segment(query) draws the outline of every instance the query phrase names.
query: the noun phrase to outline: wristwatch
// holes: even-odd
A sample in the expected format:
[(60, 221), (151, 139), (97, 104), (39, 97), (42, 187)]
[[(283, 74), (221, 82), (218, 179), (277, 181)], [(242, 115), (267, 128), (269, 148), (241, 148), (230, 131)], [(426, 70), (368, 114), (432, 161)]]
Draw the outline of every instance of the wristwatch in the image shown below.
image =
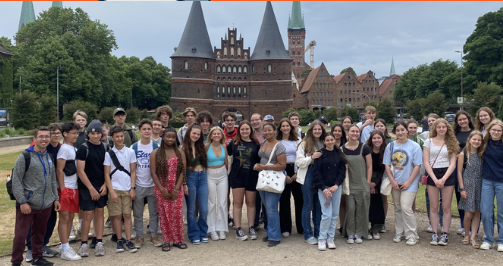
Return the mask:
[(135, 187), (131, 187), (131, 189), (135, 190), (137, 188)]
[(460, 191), (465, 191), (465, 188), (459, 188)]

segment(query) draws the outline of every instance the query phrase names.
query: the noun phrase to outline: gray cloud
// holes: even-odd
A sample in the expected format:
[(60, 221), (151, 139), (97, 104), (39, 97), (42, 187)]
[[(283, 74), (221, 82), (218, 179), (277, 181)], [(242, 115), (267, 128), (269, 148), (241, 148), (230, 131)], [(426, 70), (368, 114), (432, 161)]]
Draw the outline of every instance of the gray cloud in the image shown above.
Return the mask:
[[(347, 66), (352, 66), (359, 75), (372, 69), (378, 77), (389, 74), (391, 58), (393, 56), (397, 73), (402, 73), (420, 64), (429, 63), (438, 59), (448, 59), (459, 63), (459, 54), (453, 52), (461, 49), (467, 38), (474, 30), (477, 19), (485, 13), (498, 10), (502, 5), (497, 2), (317, 2), (305, 1), (301, 4), (306, 26), (306, 41), (316, 40), (315, 59), (316, 67), (323, 61), (331, 73), (336, 75)], [(80, 7), (88, 13), (92, 19), (96, 19), (108, 25), (114, 32), (120, 48), (112, 53), (118, 56), (136, 56), (142, 58), (151, 55), (159, 62), (171, 67), (170, 57), (179, 41), (189, 13), (191, 2), (62, 2), (65, 7)], [(224, 37), (226, 30), (234, 25), (245, 40), (245, 46), (254, 48), (265, 7), (265, 2), (204, 2), (202, 5), (212, 45), (220, 48), (220, 38)], [(22, 2), (0, 2), (0, 35), (12, 38), (17, 30)], [(288, 16), (291, 11), (291, 2), (272, 2), (282, 36), (286, 44)], [(33, 3), (37, 14), (51, 6), (51, 2), (37, 2)], [(309, 54), (305, 58), (309, 62)]]

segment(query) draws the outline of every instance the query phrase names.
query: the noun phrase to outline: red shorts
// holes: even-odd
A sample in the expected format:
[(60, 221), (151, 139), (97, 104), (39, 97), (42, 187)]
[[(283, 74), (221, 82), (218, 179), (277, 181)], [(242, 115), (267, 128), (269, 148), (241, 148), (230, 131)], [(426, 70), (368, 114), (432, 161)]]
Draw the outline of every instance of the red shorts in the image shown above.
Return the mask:
[(60, 200), (61, 207), (60, 210), (63, 211), (68, 211), (72, 213), (78, 213), (79, 211), (79, 193), (78, 189), (75, 189), (65, 188), (62, 193), (58, 187), (58, 193)]

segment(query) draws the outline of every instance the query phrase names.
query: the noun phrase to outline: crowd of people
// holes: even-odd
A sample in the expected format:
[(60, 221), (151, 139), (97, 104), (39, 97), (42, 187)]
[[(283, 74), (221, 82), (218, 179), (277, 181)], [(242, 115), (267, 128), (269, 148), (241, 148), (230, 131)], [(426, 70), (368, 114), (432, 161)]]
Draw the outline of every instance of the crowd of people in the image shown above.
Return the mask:
[[(142, 119), (138, 127), (140, 138), (125, 124), (126, 112), (118, 107), (113, 113), (115, 124), (110, 127), (106, 120), (92, 120), (88, 126), (85, 112), (77, 111), (72, 122), (39, 127), (34, 133), (33, 144), (19, 156), (13, 169), (12, 188), (16, 203), (16, 222), (11, 265), (20, 265), (27, 245), (26, 260), (35, 265), (54, 265), (44, 258), (60, 255), (62, 260), (79, 260), (90, 255), (91, 248), (97, 257), (105, 255), (103, 240), (104, 227), (112, 227), (111, 241), (117, 242), (115, 252), (136, 252), (145, 244), (143, 218), (144, 208), (148, 205), (148, 226), (149, 242), (163, 251), (173, 248), (186, 249), (183, 224), (187, 224), (187, 237), (193, 245), (226, 239), (231, 226), (238, 240), (256, 240), (261, 222), (266, 233), (262, 240), (271, 248), (292, 234), (293, 224), (307, 244), (317, 245), (319, 250), (335, 249), (335, 235), (337, 231), (351, 244), (380, 239), (380, 233), (385, 233), (389, 194), (393, 198), (395, 218), (395, 243), (405, 240), (407, 245), (415, 245), (419, 240), (415, 212), (416, 197), (421, 183), (426, 185), (425, 194), (432, 245), (448, 245), (451, 220), (451, 202), (455, 194), (462, 224), (457, 233), (464, 236), (462, 243), (482, 250), (494, 247), (503, 252), (503, 233), (494, 238), (494, 205), (496, 197), (498, 232), (503, 232), (503, 122), (497, 119), (489, 108), (480, 108), (473, 122), (468, 111), (458, 111), (453, 126), (434, 113), (425, 117), (429, 130), (425, 126), (420, 134), (416, 120), (397, 121), (391, 131), (397, 138), (392, 141), (384, 119), (378, 119), (375, 107), (365, 107), (366, 122), (355, 124), (350, 116), (342, 118), (342, 123), (328, 127), (328, 120), (323, 116), (311, 122), (307, 131), (301, 131), (299, 113), (293, 112), (276, 123), (271, 115), (251, 114), (250, 121), (242, 120), (237, 127), (236, 114), (224, 113), (222, 126), (214, 126), (213, 116), (207, 111), (198, 112), (189, 106), (183, 113), (186, 124), (177, 131), (168, 123), (174, 114), (169, 106), (158, 107), (155, 120)], [(263, 177), (272, 172), (285, 174), (276, 176), (281, 191), (266, 190)], [(58, 213), (60, 219), (57, 228), (61, 244), (58, 252), (46, 246), (56, 226)], [(68, 243), (77, 237), (75, 231), (82, 237), (77, 253)], [(485, 234), (480, 245), (476, 239), (481, 220)], [(243, 202), (246, 206), (247, 232), (242, 224)], [(78, 229), (74, 229), (74, 215), (78, 213)], [(291, 200), (292, 196), (295, 210), (292, 220)], [(105, 221), (105, 206), (110, 220)]]

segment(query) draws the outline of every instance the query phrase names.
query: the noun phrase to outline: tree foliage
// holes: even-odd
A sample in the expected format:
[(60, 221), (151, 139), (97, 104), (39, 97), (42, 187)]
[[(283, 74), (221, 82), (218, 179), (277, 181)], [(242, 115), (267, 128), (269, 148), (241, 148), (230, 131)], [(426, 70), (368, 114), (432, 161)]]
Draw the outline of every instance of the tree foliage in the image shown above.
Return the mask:
[(107, 120), (108, 124), (110, 125), (114, 124), (113, 113), (115, 109), (116, 108), (110, 107), (105, 107), (101, 109), (99, 113), (99, 118)]
[(346, 105), (346, 106), (343, 107), (341, 111), (341, 117), (348, 116), (350, 116), (353, 120), (354, 121), (359, 121), (360, 119), (358, 111), (359, 110), (355, 107), (351, 107)]
[(306, 109), (299, 109), (298, 111), (301, 119), (300, 124), (302, 126), (304, 126), (318, 118), (319, 117), (316, 117), (313, 111)]
[(38, 125), (48, 125), (58, 120), (56, 118), (57, 114), (57, 108), (56, 110), (57, 101), (55, 97), (53, 96), (41, 95), (38, 100), (39, 108), (39, 120)]
[(377, 117), (383, 119), (388, 123), (393, 123), (396, 115), (396, 110), (394, 107), (394, 103), (390, 98), (385, 98), (381, 100), (376, 108), (377, 110)]
[[(14, 55), (7, 59), (7, 56), (0, 55), (0, 107), (7, 107), (11, 105), (10, 101), (14, 93), (13, 88), (13, 65)], [(5, 37), (0, 37), (0, 46), (8, 50), (12, 53), (15, 53), (10, 49), (14, 50), (12, 45), (11, 40)]]
[(427, 114), (423, 113), (423, 110), (426, 104), (426, 100), (423, 98), (419, 98), (417, 99), (409, 100), (406, 104), (405, 106), (408, 114), (411, 116), (415, 117), (416, 119), (417, 120)]
[(338, 113), (336, 108), (329, 108), (324, 110), (323, 115), (327, 118), (329, 122), (333, 121), (337, 121)]
[(340, 74), (342, 74), (346, 72), (348, 68), (351, 68), (352, 70), (353, 75), (356, 77), (357, 75), (353, 68), (352, 67), (348, 67), (346, 68), (342, 70), (341, 70)]
[(294, 108), (291, 108), (287, 109), (288, 110), (282, 112), (282, 117), (284, 118), (288, 118), (288, 116), (291, 112), (295, 112), (298, 111)]
[(477, 84), (477, 88), (473, 91), (473, 95), (467, 95), (466, 99), (470, 99), (470, 104), (467, 106), (471, 114), (475, 114), (480, 108), (485, 106), (490, 108), (494, 111), (498, 110), (501, 99), (501, 94), (503, 91), (502, 87), (493, 82), (489, 84), (486, 82), (481, 82)]
[(39, 105), (37, 104), (38, 98), (36, 94), (32, 92), (27, 91), (23, 91), (22, 93), (15, 94), (10, 112), (10, 118), (12, 126), (17, 129), (24, 128), (22, 129), (30, 130), (40, 125), (39, 122)]
[(97, 111), (98, 109), (96, 105), (92, 103), (79, 100), (75, 100), (70, 102), (65, 105), (64, 112), (64, 116), (63, 120), (66, 121), (73, 121), (73, 114), (78, 110), (84, 111), (88, 117), (87, 119), (88, 123), (94, 119), (98, 119)]
[(447, 103), (445, 97), (446, 96), (439, 91), (441, 90), (436, 90), (428, 95), (425, 99), (424, 101), (423, 114), (427, 114), (432, 113), (438, 114), (442, 118), (445, 111), (446, 111)]

